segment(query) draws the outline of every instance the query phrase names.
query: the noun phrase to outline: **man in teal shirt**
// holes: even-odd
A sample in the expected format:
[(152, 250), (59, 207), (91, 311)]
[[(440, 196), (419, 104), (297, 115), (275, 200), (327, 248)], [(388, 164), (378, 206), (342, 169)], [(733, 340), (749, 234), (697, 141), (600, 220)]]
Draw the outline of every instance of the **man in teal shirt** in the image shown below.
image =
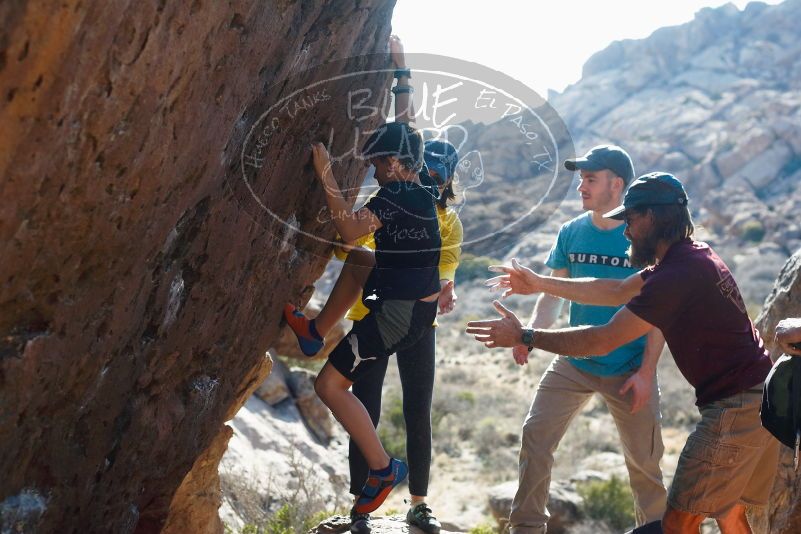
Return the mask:
[[(638, 526), (660, 520), (665, 510), (666, 494), (659, 463), (664, 449), (661, 436), (658, 387), (656, 379), (656, 364), (665, 342), (660, 331), (654, 329), (647, 335), (600, 357), (582, 359), (556, 356), (542, 376), (523, 427), (519, 469), (519, 486), (511, 508), (510, 525), (512, 534), (544, 534), (549, 515), (546, 509), (554, 452), (572, 420), (595, 393), (602, 396), (618, 428), (634, 498), (635, 518)], [(627, 251), (630, 243), (623, 234), (625, 226), (622, 222), (603, 218), (603, 214), (620, 205), (625, 188), (635, 175), (630, 157), (622, 148), (614, 145), (600, 145), (590, 150), (584, 157), (565, 161), (565, 168), (582, 174), (578, 190), (586, 212), (563, 225), (546, 263), (556, 277), (626, 278), (638, 271), (631, 266)], [(617, 311), (617, 307), (591, 306), (570, 302), (570, 326), (606, 324)], [(562, 299), (543, 293), (538, 300), (528, 326), (536, 329), (547, 328), (555, 321), (561, 309)], [(513, 357), (520, 366), (528, 362), (529, 346), (521, 345), (513, 348)]]

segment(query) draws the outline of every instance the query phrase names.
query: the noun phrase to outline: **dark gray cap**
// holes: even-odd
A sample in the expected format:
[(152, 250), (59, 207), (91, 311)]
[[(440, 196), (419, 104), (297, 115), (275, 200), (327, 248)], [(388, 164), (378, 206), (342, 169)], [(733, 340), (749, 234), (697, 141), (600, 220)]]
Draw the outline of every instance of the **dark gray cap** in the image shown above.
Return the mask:
[(565, 168), (571, 171), (582, 170), (594, 171), (609, 170), (624, 180), (626, 184), (630, 183), (634, 177), (634, 171), (632, 161), (628, 153), (619, 146), (606, 144), (596, 146), (580, 158), (566, 160), (564, 163)]
[(622, 205), (604, 214), (602, 217), (619, 220), (624, 220), (626, 211), (639, 208), (660, 205), (674, 205), (687, 206), (688, 196), (681, 182), (671, 174), (663, 172), (652, 172), (642, 176), (632, 183), (625, 195)]

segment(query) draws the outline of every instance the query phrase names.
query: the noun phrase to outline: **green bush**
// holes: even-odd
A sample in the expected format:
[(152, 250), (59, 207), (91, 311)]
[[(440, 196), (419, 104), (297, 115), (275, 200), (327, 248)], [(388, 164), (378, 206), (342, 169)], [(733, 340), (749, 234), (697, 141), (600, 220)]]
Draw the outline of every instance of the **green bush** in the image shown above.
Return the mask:
[(465, 402), (471, 406), (475, 405), (475, 396), (473, 392), (468, 390), (464, 390), (457, 393), (457, 399)]
[(341, 508), (339, 496), (335, 496), (334, 503), (320, 494), (317, 478), (312, 476), (315, 472), (315, 467), (301, 461), (297, 448), (293, 447), (288, 452), (286, 456), (294, 478), (293, 488), (287, 488), (285, 480), (280, 482), (285, 491), (276, 491), (272, 475), (268, 474), (266, 481), (259, 483), (243, 473), (224, 472), (220, 474), (222, 489), (245, 524), (238, 530), (229, 525), (224, 524), (224, 534), (304, 534), (324, 520), (332, 515), (346, 513)]
[(498, 448), (499, 441), (498, 436), (499, 433), (496, 425), (494, 417), (487, 417), (480, 420), (476, 425), (476, 431), (474, 437), (474, 443), (477, 453), (480, 458), (485, 459), (494, 451)]
[(502, 264), (502, 260), (500, 260), (484, 256), (477, 256), (467, 253), (461, 255), (459, 266), (456, 272), (455, 281), (457, 287), (464, 282), (477, 279), (487, 279), (493, 275), (488, 270), (488, 266)]
[(746, 240), (758, 243), (764, 238), (765, 232), (765, 228), (761, 221), (754, 219), (752, 219), (745, 222), (742, 227), (742, 238)]
[(616, 531), (623, 531), (634, 524), (633, 498), (627, 485), (614, 475), (609, 481), (592, 481), (579, 487), (578, 491), (584, 500), (583, 510), (585, 515), (590, 518), (605, 522), (610, 528)]
[(238, 532), (225, 523), (224, 530), (225, 534), (304, 534), (332, 515), (332, 512), (324, 511), (308, 515), (300, 508), (289, 503), (286, 503), (268, 518), (265, 524), (261, 526), (250, 523), (244, 525)]
[(387, 453), (391, 456), (397, 458), (406, 458), (406, 431), (402, 400), (397, 397), (391, 397), (385, 402), (381, 420), (378, 429), (378, 435)]
[(495, 526), (489, 523), (483, 523), (474, 527), (469, 530), (469, 534), (497, 534), (498, 530)]
[(265, 525), (263, 530), (264, 534), (295, 534), (294, 526), (299, 518), (296, 519), (297, 511), (294, 507), (287, 503), (285, 504), (270, 517)]

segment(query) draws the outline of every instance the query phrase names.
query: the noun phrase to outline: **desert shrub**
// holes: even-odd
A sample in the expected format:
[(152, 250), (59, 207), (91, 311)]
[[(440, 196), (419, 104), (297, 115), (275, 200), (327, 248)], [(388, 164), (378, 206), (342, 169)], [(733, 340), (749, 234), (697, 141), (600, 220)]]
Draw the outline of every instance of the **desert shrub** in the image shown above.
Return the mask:
[(295, 503), (284, 503), (277, 511), (270, 515), (262, 525), (251, 523), (245, 524), (239, 531), (235, 530), (228, 525), (224, 525), (224, 534), (304, 534), (332, 515), (332, 512), (325, 511), (309, 514), (307, 510)]
[(435, 397), (432, 403), (432, 425), (435, 429), (440, 427), (445, 416), (453, 414), (462, 417), (476, 404), (475, 394), (471, 391), (467, 390), (461, 390), (454, 392), (454, 388), (440, 388)]
[[(267, 481), (267, 489), (261, 486), (257, 480), (251, 475), (243, 473), (220, 472), (221, 486), (226, 499), (241, 518), (245, 521), (246, 525), (239, 532), (243, 534), (253, 534), (255, 525), (265, 522), (269, 516), (274, 500), (271, 496), (272, 490), (272, 480)], [(226, 534), (237, 534), (234, 530), (226, 525)]]
[[(470, 381), (468, 376), (463, 370), (455, 370), (441, 376), (442, 384), (436, 390), (431, 410), (432, 429), (434, 433), (434, 445), (437, 450), (444, 452), (452, 457), (457, 457), (461, 454), (463, 445), (471, 438), (474, 425), (473, 413), (478, 403), (476, 395), (473, 391), (462, 389), (464, 383)], [(459, 382), (458, 388), (445, 386), (445, 384)]]
[(764, 237), (766, 231), (761, 221), (755, 219), (751, 219), (743, 223), (741, 234), (743, 239), (747, 241), (760, 242)]
[(381, 421), (378, 428), (378, 435), (385, 449), (390, 456), (398, 458), (406, 458), (406, 431), (402, 400), (397, 396), (388, 398), (383, 407)]
[(224, 525), (225, 534), (303, 534), (326, 518), (336, 513), (344, 513), (340, 508), (343, 503), (347, 503), (349, 496), (343, 495), (343, 501), (338, 494), (333, 502), (326, 500), (320, 493), (317, 475), (315, 467), (302, 461), (294, 445), (286, 454), (288, 463), (292, 470), (293, 477), (291, 486), (284, 480), (276, 481), (272, 475), (268, 476), (266, 481), (258, 481), (245, 473), (224, 472), (220, 473), (221, 486), (226, 499), (246, 524), (237, 531), (228, 525)]
[(481, 458), (486, 459), (499, 445), (499, 433), (493, 417), (483, 419), (478, 422), (474, 436), (474, 443), (477, 453)]
[(456, 395), (458, 400), (463, 401), (472, 406), (475, 402), (475, 396), (473, 392), (468, 390), (463, 390), (465, 391), (461, 391)]
[(257, 526), (252, 524), (246, 524), (238, 531), (226, 523), (223, 523), (224, 530), (224, 534), (257, 534)]
[(286, 503), (270, 517), (262, 530), (264, 534), (295, 534), (294, 526), (297, 522), (301, 522), (303, 518), (297, 517), (300, 515), (298, 508), (289, 503)]
[(502, 260), (500, 260), (485, 256), (478, 256), (467, 253), (461, 255), (459, 266), (456, 272), (455, 283), (458, 285), (471, 280), (480, 279), (485, 279), (491, 277), (492, 273), (487, 270), (490, 265), (494, 265), (503, 264)]
[(586, 516), (604, 522), (616, 531), (622, 531), (634, 524), (634, 516), (632, 496), (630, 490), (624, 482), (614, 476), (609, 481), (592, 481), (580, 486), (577, 490), (584, 500), (583, 510)]
[(483, 523), (474, 527), (469, 530), (469, 534), (497, 534), (498, 530), (496, 526), (492, 524), (488, 523)]
[(443, 453), (452, 458), (459, 458), (463, 452), (463, 448), (468, 440), (460, 433), (459, 416), (451, 414), (446, 414), (440, 420), (438, 426), (434, 429), (433, 440), (433, 448), (436, 453)]

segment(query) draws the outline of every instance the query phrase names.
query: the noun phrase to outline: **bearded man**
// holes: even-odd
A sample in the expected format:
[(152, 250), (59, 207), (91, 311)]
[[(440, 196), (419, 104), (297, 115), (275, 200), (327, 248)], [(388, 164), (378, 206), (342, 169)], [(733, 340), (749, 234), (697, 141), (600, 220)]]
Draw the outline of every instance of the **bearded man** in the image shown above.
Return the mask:
[(662, 527), (667, 534), (697, 532), (705, 517), (715, 518), (723, 534), (746, 534), (752, 532), (745, 514), (746, 506), (766, 506), (777, 466), (778, 443), (761, 425), (759, 413), (763, 384), (772, 366), (768, 353), (747, 314), (743, 299), (728, 267), (707, 244), (692, 239), (694, 228), (688, 208), (688, 197), (681, 182), (670, 174), (657, 172), (639, 177), (627, 190), (623, 204), (604, 216), (626, 222), (625, 236), (631, 241), (630, 257), (633, 264), (645, 269), (623, 280), (592, 278), (565, 278), (541, 276), (513, 260), (512, 265), (493, 269), (505, 273), (487, 282), (496, 289), (504, 290), (503, 296), (543, 292), (581, 303), (611, 306), (625, 305), (605, 325), (549, 330), (524, 328), (514, 314), (495, 301), (501, 319), (469, 322), (467, 331), (489, 348), (516, 346), (524, 339), (527, 346), (563, 355), (592, 358), (597, 352), (608, 352), (643, 335), (655, 327), (660, 329), (680, 371), (695, 390), (700, 419), (682, 451), (671, 488)]

